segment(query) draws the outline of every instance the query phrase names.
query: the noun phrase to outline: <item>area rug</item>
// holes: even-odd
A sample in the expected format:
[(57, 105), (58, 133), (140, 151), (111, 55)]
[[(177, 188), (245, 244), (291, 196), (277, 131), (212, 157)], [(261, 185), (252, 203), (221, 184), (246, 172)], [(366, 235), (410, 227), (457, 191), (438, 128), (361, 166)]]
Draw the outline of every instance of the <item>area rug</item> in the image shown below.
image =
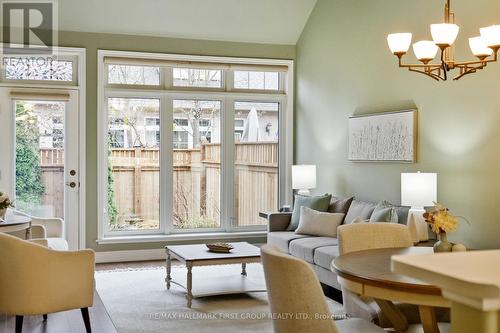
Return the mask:
[[(171, 290), (166, 290), (164, 279), (165, 275), (165, 268), (160, 267), (143, 269), (100, 271), (96, 273), (96, 284), (97, 290), (113, 322), (120, 333), (145, 332), (175, 332), (224, 333), (245, 332), (269, 333), (273, 332), (266, 292), (232, 295), (216, 296), (194, 299), (191, 309), (187, 308), (184, 289), (172, 283)], [(215, 279), (232, 274), (239, 275), (240, 267), (233, 265), (225, 266), (210, 266), (193, 268), (193, 276), (209, 279)], [(249, 277), (260, 279), (264, 279), (261, 264), (252, 264), (247, 267)], [(342, 306), (334, 301), (328, 300), (332, 313), (338, 318), (344, 318)], [(172, 272), (173, 278), (181, 278), (186, 272), (182, 266), (172, 266)]]

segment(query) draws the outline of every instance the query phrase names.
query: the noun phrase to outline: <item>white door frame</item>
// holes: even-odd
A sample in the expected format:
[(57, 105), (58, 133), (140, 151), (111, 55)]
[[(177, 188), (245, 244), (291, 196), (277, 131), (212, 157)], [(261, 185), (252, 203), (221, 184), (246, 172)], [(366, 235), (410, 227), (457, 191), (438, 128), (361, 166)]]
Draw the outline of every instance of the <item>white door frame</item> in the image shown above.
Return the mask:
[[(4, 73), (1, 73), (0, 80), (0, 87), (13, 88), (49, 89), (57, 91), (63, 90), (76, 92), (78, 96), (78, 168), (80, 185), (78, 199), (78, 220), (72, 236), (70, 238), (74, 240), (75, 244), (74, 248), (79, 249), (86, 248), (86, 48), (53, 47), (54, 53), (63, 57), (71, 57), (75, 60), (73, 74), (76, 76), (71, 83), (65, 84), (58, 83), (54, 84), (44, 81), (31, 81), (27, 82), (17, 81), (8, 81), (4, 79)], [(10, 170), (4, 170), (0, 162), (0, 184), (5, 183), (4, 179), (9, 176)], [(6, 154), (5, 149), (0, 144), (0, 156), (11, 156)], [(0, 119), (5, 119), (0, 109)], [(0, 128), (3, 122), (0, 121)], [(0, 43), (1, 48), (4, 44)]]

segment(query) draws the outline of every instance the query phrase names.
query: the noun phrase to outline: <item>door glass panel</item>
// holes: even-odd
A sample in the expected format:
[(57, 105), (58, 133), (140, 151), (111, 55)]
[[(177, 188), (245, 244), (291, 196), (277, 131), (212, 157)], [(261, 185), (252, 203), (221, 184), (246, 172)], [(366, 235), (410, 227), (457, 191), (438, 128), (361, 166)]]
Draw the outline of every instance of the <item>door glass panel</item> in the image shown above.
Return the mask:
[(16, 209), (37, 217), (51, 217), (64, 218), (64, 152), (65, 132), (64, 128), (66, 103), (51, 101), (30, 101), (16, 100), (15, 105), (16, 155), (15, 165), (16, 171), (16, 199), (15, 203)]
[(159, 230), (160, 194), (160, 103), (159, 99), (135, 98), (108, 98), (108, 174), (107, 213), (109, 221), (109, 230), (114, 231)]
[(279, 103), (271, 102), (251, 102), (237, 101), (234, 106), (235, 111), (234, 118), (235, 154), (234, 212), (237, 226), (243, 226), (262, 225), (266, 224), (265, 219), (258, 217), (260, 211), (277, 211), (279, 197), (278, 174), (279, 148)]
[(173, 100), (173, 109), (173, 209), (174, 229), (183, 229), (220, 228), (220, 174), (221, 130), (220, 125), (221, 101), (183, 100)]

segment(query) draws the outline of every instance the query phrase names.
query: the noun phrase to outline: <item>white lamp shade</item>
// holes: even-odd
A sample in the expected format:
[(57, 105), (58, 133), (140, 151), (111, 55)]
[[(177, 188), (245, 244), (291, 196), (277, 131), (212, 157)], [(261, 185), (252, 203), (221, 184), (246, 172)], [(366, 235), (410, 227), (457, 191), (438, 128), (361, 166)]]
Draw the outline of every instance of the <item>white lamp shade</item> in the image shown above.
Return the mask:
[(434, 43), (438, 45), (444, 45), (451, 46), (455, 41), (458, 35), (459, 31), (459, 26), (455, 24), (444, 23), (442, 24), (431, 24), (431, 33)]
[(481, 57), (485, 57), (489, 56), (493, 54), (493, 50), (490, 48), (488, 48), (484, 40), (480, 35), (479, 37), (477, 37), (469, 38), (469, 45), (472, 52), (474, 56)]
[(433, 205), (433, 202), (437, 201), (437, 173), (401, 173), (401, 205), (421, 208)]
[(316, 188), (316, 165), (293, 165), (292, 168), (292, 189), (311, 189)]
[(433, 41), (420, 41), (413, 44), (413, 48), (416, 58), (421, 61), (429, 61), (435, 58), (436, 55), (438, 51), (438, 48)]
[(412, 34), (410, 33), (395, 33), (393, 34), (389, 34), (387, 37), (388, 46), (393, 54), (402, 53), (406, 53), (410, 47), (412, 39)]
[(481, 36), (488, 47), (499, 47), (500, 45), (500, 25), (492, 25), (492, 26), (481, 28), (480, 31)]

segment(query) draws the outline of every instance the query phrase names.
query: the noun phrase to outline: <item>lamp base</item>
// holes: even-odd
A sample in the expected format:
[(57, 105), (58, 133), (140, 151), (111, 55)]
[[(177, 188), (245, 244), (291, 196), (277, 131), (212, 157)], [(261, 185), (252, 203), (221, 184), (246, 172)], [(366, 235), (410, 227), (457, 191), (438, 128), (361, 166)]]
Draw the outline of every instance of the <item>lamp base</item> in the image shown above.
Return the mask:
[(423, 241), (427, 241), (429, 238), (428, 230), (428, 226), (424, 219), (423, 214), (425, 213), (425, 209), (421, 208), (412, 208), (408, 211), (408, 226), (412, 234), (412, 238), (415, 243)]
[(311, 196), (310, 190), (308, 189), (301, 189), (297, 191), (297, 194), (303, 196)]

